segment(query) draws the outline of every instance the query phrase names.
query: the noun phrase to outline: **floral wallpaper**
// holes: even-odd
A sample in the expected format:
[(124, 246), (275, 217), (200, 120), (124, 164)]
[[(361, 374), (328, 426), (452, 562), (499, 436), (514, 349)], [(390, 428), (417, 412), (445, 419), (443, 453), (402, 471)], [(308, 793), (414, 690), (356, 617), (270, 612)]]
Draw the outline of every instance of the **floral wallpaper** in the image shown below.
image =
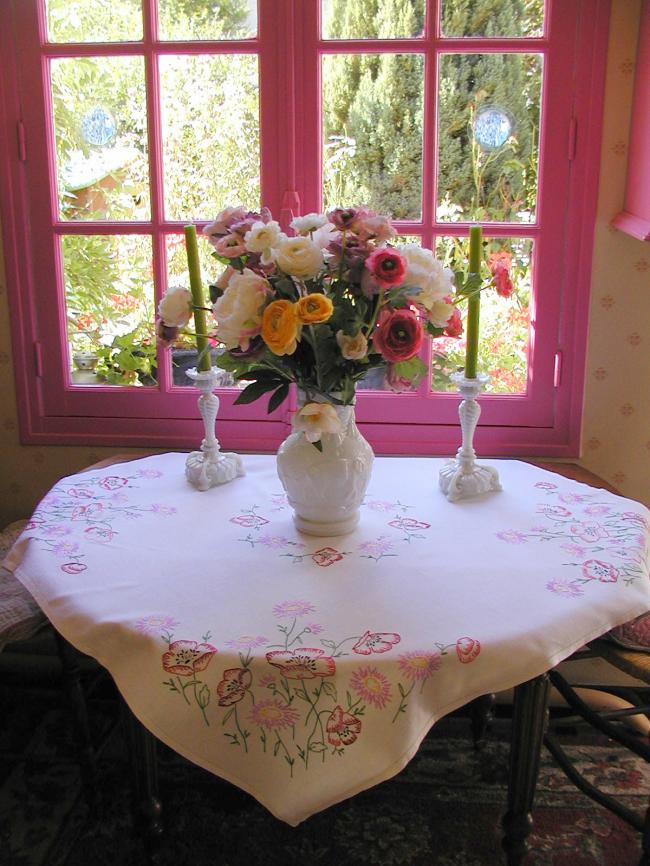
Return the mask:
[[(582, 457), (579, 462), (617, 487), (625, 495), (650, 505), (650, 334), (646, 325), (650, 322), (650, 245), (612, 229), (610, 222), (623, 206), (638, 27), (641, 0), (612, 0), (599, 196), (592, 277), (592, 292), (583, 423)], [(0, 479), (0, 526), (31, 513), (38, 500), (57, 479), (117, 452), (145, 453), (138, 449), (126, 449), (68, 446), (21, 446), (19, 438), (7, 295), (2, 257), (0, 249), (0, 449), (2, 455)]]

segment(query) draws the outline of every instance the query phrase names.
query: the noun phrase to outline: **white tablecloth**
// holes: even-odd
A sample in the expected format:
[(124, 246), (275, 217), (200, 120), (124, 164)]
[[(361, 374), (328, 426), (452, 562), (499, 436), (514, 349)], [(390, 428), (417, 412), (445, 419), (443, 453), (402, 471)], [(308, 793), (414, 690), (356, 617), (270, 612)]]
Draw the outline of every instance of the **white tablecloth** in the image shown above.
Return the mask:
[(160, 739), (186, 757), (248, 791), (278, 817), (294, 825), (315, 812), (390, 777), (404, 767), (435, 720), (481, 694), (508, 688), (544, 672), (589, 640), (649, 609), (648, 550), (650, 512), (644, 506), (515, 461), (498, 461), (504, 491), (470, 501), (450, 504), (437, 488), (440, 459), (377, 458), (358, 529), (336, 540), (307, 537), (296, 532), (271, 456), (245, 456), (246, 477), (200, 494), (184, 478), (184, 454), (166, 454), (62, 479), (42, 501), (7, 562), (66, 638), (107, 667), (136, 716)]

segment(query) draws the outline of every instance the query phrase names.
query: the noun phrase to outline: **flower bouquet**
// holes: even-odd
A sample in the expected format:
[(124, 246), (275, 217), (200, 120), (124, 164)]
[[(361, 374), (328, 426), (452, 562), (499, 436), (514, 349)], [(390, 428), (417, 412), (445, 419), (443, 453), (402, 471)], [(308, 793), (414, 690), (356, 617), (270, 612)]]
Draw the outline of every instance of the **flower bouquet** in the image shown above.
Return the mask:
[[(364, 208), (335, 209), (328, 213), (299, 216), (290, 223), (295, 235), (287, 236), (266, 208), (254, 214), (241, 207), (228, 207), (203, 229), (214, 249), (213, 257), (226, 266), (214, 285), (210, 285), (215, 338), (226, 348), (216, 363), (236, 379), (247, 383), (234, 403), (243, 405), (268, 394), (268, 412), (272, 412), (287, 398), (292, 382), (299, 388), (299, 407), (293, 421), (294, 435), (309, 446), (302, 459), (301, 486), (309, 488), (304, 474), (312, 463), (320, 474), (312, 486), (323, 484), (325, 462), (314, 464), (308, 449), (323, 452), (326, 441), (340, 459), (343, 439), (362, 439), (355, 426), (353, 412), (343, 410), (354, 405), (356, 385), (374, 368), (384, 368), (386, 386), (397, 391), (417, 386), (428, 369), (418, 355), (427, 334), (433, 337), (461, 335), (461, 315), (452, 301), (454, 274), (437, 260), (431, 251), (414, 244), (395, 245), (396, 232), (389, 219)], [(193, 308), (191, 295), (186, 289), (171, 289), (159, 305), (159, 337), (169, 343), (188, 320)], [(282, 447), (279, 456), (279, 472), (286, 487), (287, 472), (281, 468)], [(372, 461), (356, 456), (357, 465)]]

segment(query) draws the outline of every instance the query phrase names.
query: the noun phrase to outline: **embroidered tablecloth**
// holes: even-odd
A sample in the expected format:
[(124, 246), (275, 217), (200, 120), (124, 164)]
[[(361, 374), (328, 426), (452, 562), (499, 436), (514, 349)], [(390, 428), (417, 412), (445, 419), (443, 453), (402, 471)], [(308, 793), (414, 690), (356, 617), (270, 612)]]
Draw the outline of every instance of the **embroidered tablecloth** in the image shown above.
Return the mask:
[(184, 756), (251, 793), (275, 815), (293, 825), (324, 808), (392, 776), (407, 764), (434, 721), (479, 695), (508, 688), (546, 671), (590, 639), (650, 609), (648, 570), (649, 511), (642, 505), (515, 461), (498, 461), (503, 492), (450, 504), (437, 488), (441, 459), (377, 458), (358, 529), (344, 537), (323, 540), (297, 533), (271, 456), (245, 456), (247, 476), (201, 494), (185, 482), (183, 454), (164, 454), (63, 479), (43, 499), (7, 561), (67, 640), (99, 660), (110, 672), (134, 713), (156, 736)]

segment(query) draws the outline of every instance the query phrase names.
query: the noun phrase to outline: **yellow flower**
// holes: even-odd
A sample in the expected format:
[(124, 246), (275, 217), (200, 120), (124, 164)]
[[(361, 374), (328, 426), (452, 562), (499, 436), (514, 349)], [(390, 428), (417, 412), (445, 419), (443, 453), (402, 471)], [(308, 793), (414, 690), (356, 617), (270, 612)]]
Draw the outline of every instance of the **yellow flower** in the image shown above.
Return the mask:
[(323, 294), (319, 293), (312, 293), (300, 299), (296, 304), (297, 312), (297, 316), (300, 322), (304, 324), (317, 324), (326, 322), (331, 316), (333, 312), (333, 306), (332, 301)]
[(276, 355), (289, 355), (295, 352), (300, 333), (301, 327), (297, 317), (295, 305), (291, 301), (285, 300), (275, 300), (263, 312), (261, 335), (268, 348)]
[(311, 443), (319, 441), (324, 433), (342, 433), (343, 426), (334, 406), (328, 403), (309, 402), (294, 415), (294, 431), (303, 432), (307, 440)]

